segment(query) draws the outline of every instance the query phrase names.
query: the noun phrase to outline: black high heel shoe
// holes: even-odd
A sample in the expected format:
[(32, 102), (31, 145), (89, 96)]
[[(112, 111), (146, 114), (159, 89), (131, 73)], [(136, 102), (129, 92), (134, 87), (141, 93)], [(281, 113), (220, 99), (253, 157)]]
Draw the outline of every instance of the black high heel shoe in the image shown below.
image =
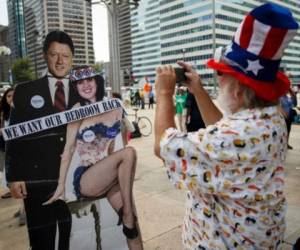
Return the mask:
[[(129, 239), (133, 239), (137, 238), (139, 234), (137, 229), (136, 225), (132, 228), (128, 228), (123, 222), (123, 219), (122, 220), (123, 214), (123, 207), (121, 207), (118, 212), (119, 219), (117, 224), (118, 226), (122, 224), (123, 223), (123, 228), (123, 232), (126, 237), (127, 238)], [(135, 223), (137, 219), (135, 215), (134, 216), (134, 223)]]

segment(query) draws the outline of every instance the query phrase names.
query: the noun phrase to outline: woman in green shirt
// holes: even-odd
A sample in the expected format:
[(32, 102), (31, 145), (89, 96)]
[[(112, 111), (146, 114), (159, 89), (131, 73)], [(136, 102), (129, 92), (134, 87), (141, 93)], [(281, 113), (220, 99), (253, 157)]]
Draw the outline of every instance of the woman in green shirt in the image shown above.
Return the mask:
[(186, 91), (182, 88), (180, 87), (177, 91), (176, 95), (175, 96), (175, 104), (176, 114), (178, 121), (179, 129), (182, 131), (186, 131), (185, 124), (186, 111), (185, 107), (186, 103), (187, 95)]

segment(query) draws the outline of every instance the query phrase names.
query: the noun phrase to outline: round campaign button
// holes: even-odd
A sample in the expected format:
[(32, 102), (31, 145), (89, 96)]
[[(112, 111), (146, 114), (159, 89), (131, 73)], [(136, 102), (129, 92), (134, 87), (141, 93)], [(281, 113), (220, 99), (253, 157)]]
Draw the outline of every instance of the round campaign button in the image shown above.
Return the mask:
[(82, 138), (83, 136), (83, 140), (86, 142), (92, 142), (95, 138), (96, 137), (94, 132), (92, 130), (88, 130), (84, 132)]
[(43, 107), (45, 102), (43, 97), (39, 95), (36, 95), (32, 97), (31, 100), (31, 104), (34, 108), (38, 109), (42, 107)]

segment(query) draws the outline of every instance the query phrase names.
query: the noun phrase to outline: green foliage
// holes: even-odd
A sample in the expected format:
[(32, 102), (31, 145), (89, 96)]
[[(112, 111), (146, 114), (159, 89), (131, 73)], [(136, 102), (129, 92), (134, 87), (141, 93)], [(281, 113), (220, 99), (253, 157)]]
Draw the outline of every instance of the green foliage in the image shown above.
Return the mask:
[(102, 73), (104, 67), (104, 63), (102, 60), (101, 62), (97, 62), (93, 65), (92, 66), (95, 70), (96, 72), (101, 73)]
[(30, 62), (28, 58), (19, 58), (14, 61), (12, 68), (13, 82), (16, 83), (28, 81), (36, 79), (35, 78), (34, 73), (30, 66)]

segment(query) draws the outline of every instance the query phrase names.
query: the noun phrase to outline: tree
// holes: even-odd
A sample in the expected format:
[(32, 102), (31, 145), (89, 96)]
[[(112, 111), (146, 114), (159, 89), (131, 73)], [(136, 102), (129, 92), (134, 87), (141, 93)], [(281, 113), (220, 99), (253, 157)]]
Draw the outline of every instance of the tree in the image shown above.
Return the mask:
[(97, 73), (102, 73), (104, 66), (104, 62), (102, 61), (98, 62), (96, 62), (93, 66), (93, 67)]
[(34, 74), (30, 66), (30, 62), (28, 58), (19, 58), (14, 61), (12, 68), (13, 82), (16, 83), (28, 81), (33, 80), (35, 79)]

